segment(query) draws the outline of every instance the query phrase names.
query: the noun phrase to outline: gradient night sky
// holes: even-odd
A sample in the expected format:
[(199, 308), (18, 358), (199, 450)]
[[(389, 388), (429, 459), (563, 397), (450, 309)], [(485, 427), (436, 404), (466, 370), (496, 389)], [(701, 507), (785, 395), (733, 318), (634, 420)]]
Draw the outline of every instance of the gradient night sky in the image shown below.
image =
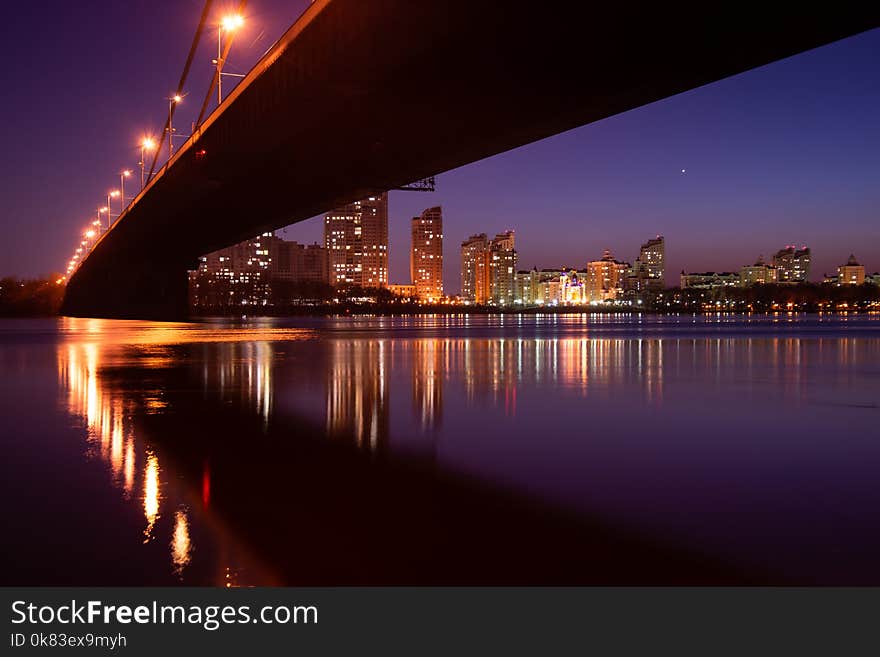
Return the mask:
[[(393, 283), (408, 280), (409, 218), (430, 205), (444, 206), (446, 291), (458, 291), (459, 244), (468, 234), (516, 228), (521, 267), (580, 266), (609, 247), (618, 259), (633, 260), (642, 241), (659, 233), (667, 236), (667, 283), (676, 285), (678, 271), (734, 270), (787, 244), (810, 245), (814, 254), (813, 279), (833, 270), (853, 251), (870, 272), (880, 267), (880, 32), (874, 31), (671, 98), (439, 176), (437, 194), (392, 193), (390, 203), (390, 276)], [(1, 43), (6, 92), (0, 115), (7, 157), (2, 160), (2, 225), (5, 238), (0, 245), (0, 273), (28, 276), (63, 269), (81, 230), (117, 183), (121, 168), (137, 169), (139, 136), (162, 129), (169, 95), (179, 77), (202, 6), (202, 0), (100, 0), (84, 4), (59, 1), (8, 8)], [(244, 73), (309, 4), (304, 0), (250, 0), (246, 26), (233, 48), (227, 71)], [(189, 126), (207, 89), (217, 39), (212, 29), (203, 42), (187, 86), (192, 92), (176, 116), (175, 126)], [(287, 239), (321, 240), (321, 222), (313, 219), (278, 233)]]

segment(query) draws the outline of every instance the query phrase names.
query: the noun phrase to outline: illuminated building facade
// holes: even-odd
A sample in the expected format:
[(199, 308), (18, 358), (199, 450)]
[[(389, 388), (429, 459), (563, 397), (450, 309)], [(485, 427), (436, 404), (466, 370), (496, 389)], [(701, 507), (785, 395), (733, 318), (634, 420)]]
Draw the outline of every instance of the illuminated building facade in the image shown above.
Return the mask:
[(438, 206), (424, 210), (421, 215), (411, 219), (411, 240), (410, 263), (411, 280), (416, 289), (416, 296), (421, 300), (432, 302), (439, 301), (443, 296), (443, 245), (442, 208)]
[(773, 257), (772, 262), (777, 271), (777, 280), (781, 283), (800, 283), (808, 281), (811, 261), (811, 253), (809, 248), (805, 246), (798, 250), (793, 246), (788, 246), (778, 251)]
[(777, 268), (771, 265), (764, 264), (763, 257), (759, 257), (755, 264), (742, 267), (740, 271), (740, 285), (743, 287), (759, 284), (765, 284), (776, 283), (778, 280)]
[(700, 289), (711, 289), (727, 287), (736, 287), (740, 285), (740, 274), (733, 272), (715, 272), (693, 273), (686, 273), (682, 271), (680, 277), (680, 287), (683, 289), (691, 288)]
[(626, 274), (630, 267), (628, 263), (618, 261), (613, 258), (610, 251), (606, 249), (601, 259), (587, 263), (586, 276), (587, 293), (590, 302), (598, 302), (614, 300), (622, 296)]
[(864, 266), (858, 263), (854, 255), (851, 254), (846, 264), (838, 266), (837, 285), (862, 285), (865, 281), (865, 270)]
[(486, 233), (471, 236), (461, 244), (461, 296), (463, 300), (475, 303), (487, 303), (489, 296), (488, 273), (488, 247), (489, 243)]
[(516, 276), (518, 255), (515, 248), (515, 236), (514, 231), (511, 230), (498, 234), (491, 241), (489, 245), (488, 271), (489, 285), (489, 295), (493, 304), (504, 306), (513, 304), (516, 296)]
[(327, 213), (324, 218), (324, 245), (327, 250), (329, 283), (336, 286), (354, 286), (384, 288), (388, 283), (388, 230), (387, 226), (388, 208), (387, 192), (383, 194), (352, 203)]
[(190, 273), (190, 293), (192, 306), (206, 308), (220, 308), (236, 306), (265, 306), (273, 302), (273, 283), (281, 282), (298, 283), (327, 283), (327, 250), (318, 244), (303, 245), (293, 241), (286, 241), (277, 237), (272, 233), (266, 233), (260, 236), (200, 257), (199, 270)]
[(518, 271), (516, 275), (516, 294), (515, 303), (525, 306), (531, 306), (543, 303), (543, 296), (541, 272), (535, 268), (525, 271)]
[(394, 295), (406, 299), (414, 299), (417, 297), (416, 286), (412, 284), (390, 284), (388, 287), (389, 291)]
[(639, 255), (628, 272), (622, 287), (637, 292), (643, 292), (647, 290), (662, 290), (665, 285), (665, 238), (659, 235), (641, 245)]
[(272, 252), (274, 244), (280, 240), (271, 233), (265, 233), (260, 236), (208, 254), (200, 258), (198, 271), (190, 273), (191, 304), (198, 307), (261, 306), (268, 305), (271, 291)]

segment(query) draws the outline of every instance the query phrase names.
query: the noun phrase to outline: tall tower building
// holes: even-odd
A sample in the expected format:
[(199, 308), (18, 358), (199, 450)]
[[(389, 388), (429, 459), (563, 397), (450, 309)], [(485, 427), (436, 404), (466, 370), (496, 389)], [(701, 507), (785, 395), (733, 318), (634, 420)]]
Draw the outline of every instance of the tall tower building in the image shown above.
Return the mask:
[(811, 253), (809, 248), (805, 246), (801, 249), (798, 249), (794, 246), (788, 246), (778, 251), (773, 257), (773, 266), (777, 267), (778, 279), (779, 282), (788, 282), (793, 283), (804, 282), (808, 280), (811, 261)]
[(638, 260), (642, 269), (646, 275), (648, 288), (664, 288), (665, 266), (665, 240), (663, 236), (658, 236), (654, 239), (650, 239), (641, 246)]
[(328, 255), (329, 282), (333, 285), (355, 285), (365, 287), (386, 287), (388, 282), (388, 232), (387, 223), (388, 209), (387, 192), (383, 194), (352, 203), (327, 213), (324, 219), (324, 240)]
[(437, 301), (443, 297), (443, 255), (442, 208), (438, 206), (424, 210), (419, 217), (412, 218), (411, 223), (412, 238), (411, 243), (410, 262), (411, 280), (416, 289), (416, 295), (420, 300)]
[(495, 236), (489, 246), (489, 283), (491, 300), (497, 305), (513, 305), (516, 295), (516, 276), (518, 255), (515, 249), (515, 236), (514, 231), (510, 230)]
[(488, 259), (489, 241), (485, 232), (471, 236), (461, 244), (461, 295), (463, 299), (477, 303), (485, 303), (488, 299)]

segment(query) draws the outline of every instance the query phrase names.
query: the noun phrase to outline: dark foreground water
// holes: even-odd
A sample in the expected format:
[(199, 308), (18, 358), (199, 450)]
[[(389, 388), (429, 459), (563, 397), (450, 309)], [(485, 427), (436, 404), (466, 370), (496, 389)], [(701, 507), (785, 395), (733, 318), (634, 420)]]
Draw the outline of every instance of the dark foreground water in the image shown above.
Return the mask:
[(0, 322), (0, 424), (3, 470), (1, 584), (204, 584), (219, 585), (407, 583), (732, 583), (736, 582), (880, 584), (880, 316), (648, 317), (576, 316), (295, 319), (226, 323), (172, 324), (94, 320), (8, 320)]

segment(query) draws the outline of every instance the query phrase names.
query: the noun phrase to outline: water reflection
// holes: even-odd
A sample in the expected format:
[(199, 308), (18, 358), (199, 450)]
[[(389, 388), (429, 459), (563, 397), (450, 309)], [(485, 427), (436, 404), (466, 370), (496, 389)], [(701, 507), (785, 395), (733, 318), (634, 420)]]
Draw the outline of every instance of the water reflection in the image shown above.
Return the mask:
[[(550, 318), (528, 324), (521, 318), (500, 319), (497, 325), (479, 324), (475, 318), (332, 321), (315, 327), (176, 325), (65, 320), (54, 358), (66, 408), (85, 425), (87, 454), (103, 464), (114, 489), (138, 515), (137, 539), (148, 549), (162, 548), (165, 567), (178, 579), (226, 586), (263, 583), (241, 542), (255, 539), (239, 526), (229, 530), (224, 510), (285, 524), (298, 499), (255, 499), (240, 491), (270, 471), (283, 485), (285, 464), (298, 440), (306, 434), (356, 453), (372, 464), (394, 462), (398, 455), (423, 459), (431, 468), (466, 472), (579, 512), (603, 514), (617, 522), (686, 539), (722, 553), (736, 543), (713, 523), (711, 504), (747, 515), (737, 504), (757, 493), (712, 496), (713, 487), (737, 477), (736, 464), (748, 471), (758, 449), (748, 440), (775, 426), (775, 438), (806, 435), (812, 427), (830, 432), (839, 420), (816, 412), (817, 405), (876, 410), (876, 388), (864, 364), (879, 362), (880, 340), (855, 334), (726, 329), (723, 323), (693, 327), (686, 324), (597, 324), (590, 318)], [(239, 472), (237, 460), (248, 460), (257, 472)], [(762, 481), (756, 488), (771, 499), (776, 493)], [(332, 481), (338, 474), (330, 467), (317, 475)], [(364, 534), (374, 540), (381, 532), (369, 527)], [(699, 466), (682, 474), (692, 459)], [(802, 453), (787, 456), (795, 463)]]
[(389, 393), (387, 376), (389, 353), (383, 340), (369, 340), (349, 341), (333, 341), (330, 350), (330, 361), (327, 368), (326, 401), (326, 427), (328, 435), (335, 437), (352, 437), (356, 445), (374, 452), (387, 443), (389, 422)]
[[(145, 545), (166, 534), (170, 534), (171, 572), (183, 581), (186, 568), (191, 565), (195, 542), (187, 499), (191, 497), (188, 482), (172, 486), (170, 479), (182, 480), (181, 473), (166, 472), (160, 464), (160, 454), (156, 446), (142, 436), (141, 421), (145, 416), (163, 416), (171, 411), (164, 372), (180, 366), (181, 355), (176, 346), (198, 342), (197, 335), (220, 351), (205, 358), (205, 383), (218, 383), (216, 393), (222, 397), (231, 392), (224, 382), (231, 381), (243, 402), (252, 407), (268, 422), (271, 410), (271, 348), (266, 342), (228, 343), (243, 335), (235, 331), (193, 331), (191, 324), (178, 331), (164, 324), (152, 325), (106, 321), (66, 319), (62, 321), (68, 339), (59, 344), (56, 351), (58, 377), (68, 411), (85, 423), (87, 455), (106, 464), (113, 487), (120, 491), (122, 499), (129, 501), (136, 490), (144, 521), (141, 539)], [(217, 525), (215, 518), (203, 514), (200, 521), (214, 533), (211, 540), (220, 541), (227, 565), (221, 568), (216, 584), (229, 585), (235, 572), (235, 583), (259, 583), (264, 576), (254, 564), (247, 563), (248, 558)], [(210, 471), (207, 462), (196, 492), (203, 511), (207, 511), (210, 501)], [(174, 502), (173, 527), (164, 527), (162, 510), (170, 497), (184, 502)], [(295, 332), (286, 339), (298, 339), (302, 332)], [(260, 338), (258, 330), (252, 337)]]
[(144, 493), (143, 504), (147, 525), (144, 531), (145, 543), (153, 539), (153, 528), (158, 517), (159, 505), (160, 498), (159, 491), (159, 470), (158, 461), (154, 453), (148, 452), (146, 460), (146, 465), (144, 477)]
[(175, 574), (181, 575), (185, 567), (190, 563), (191, 559), (192, 546), (189, 529), (189, 523), (186, 511), (183, 507), (175, 512), (175, 523), (173, 535), (171, 543), (172, 559)]
[(219, 344), (205, 344), (202, 350), (202, 381), (204, 394), (219, 394), (222, 399), (229, 400), (234, 396), (236, 401), (246, 407), (252, 408), (263, 418), (264, 422), (268, 422), (272, 409), (273, 389), (272, 375), (273, 371), (273, 343), (262, 341), (252, 341), (242, 342), (230, 341)]

